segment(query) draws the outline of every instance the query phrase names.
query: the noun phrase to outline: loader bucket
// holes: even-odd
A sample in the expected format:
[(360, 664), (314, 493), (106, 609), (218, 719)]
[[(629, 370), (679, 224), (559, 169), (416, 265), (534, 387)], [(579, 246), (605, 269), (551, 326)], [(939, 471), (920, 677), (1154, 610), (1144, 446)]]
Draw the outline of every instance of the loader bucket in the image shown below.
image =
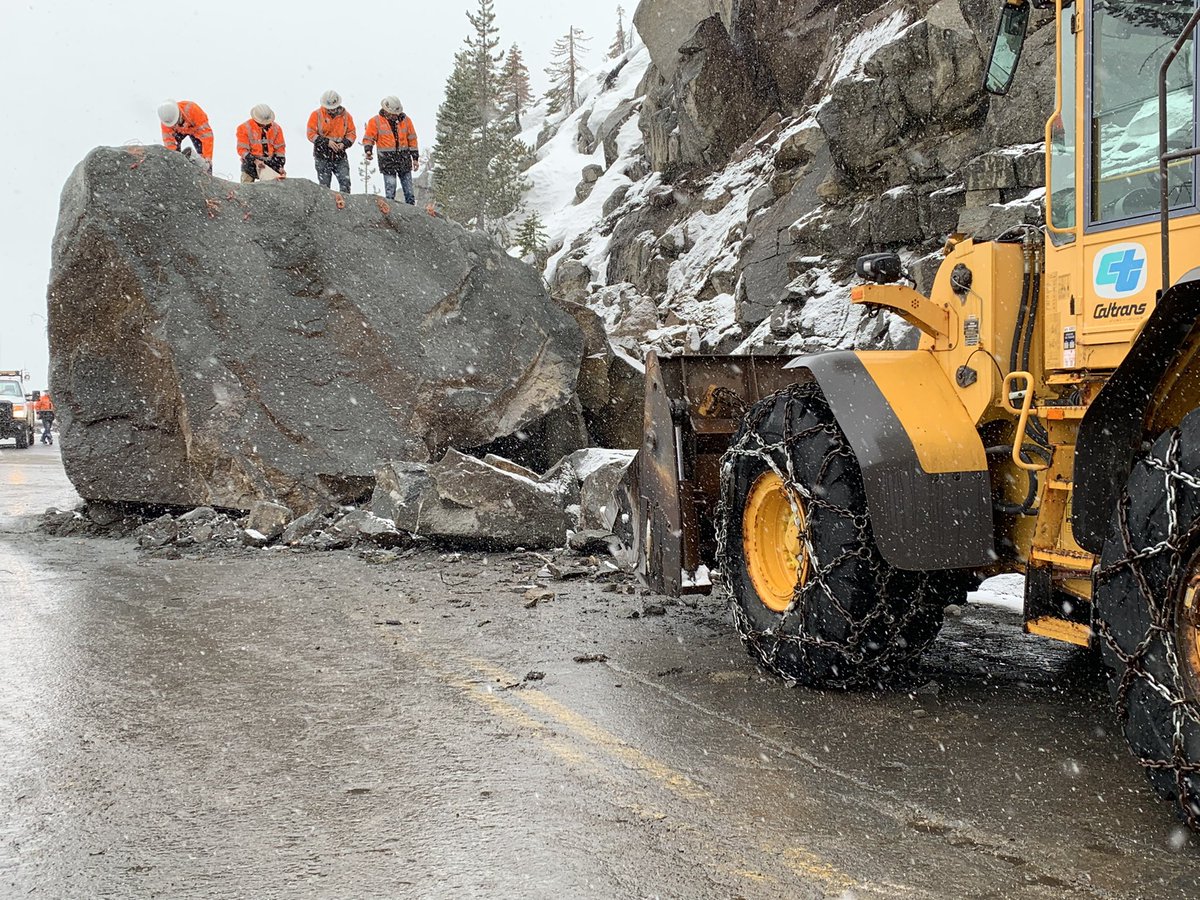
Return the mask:
[(707, 592), (712, 588), (707, 573), (714, 560), (721, 457), (729, 446), (746, 410), (759, 400), (805, 376), (784, 369), (789, 357), (719, 356), (660, 357), (651, 352), (646, 361), (643, 444), (616, 495), (624, 523), (625, 560), (653, 591), (671, 596)]

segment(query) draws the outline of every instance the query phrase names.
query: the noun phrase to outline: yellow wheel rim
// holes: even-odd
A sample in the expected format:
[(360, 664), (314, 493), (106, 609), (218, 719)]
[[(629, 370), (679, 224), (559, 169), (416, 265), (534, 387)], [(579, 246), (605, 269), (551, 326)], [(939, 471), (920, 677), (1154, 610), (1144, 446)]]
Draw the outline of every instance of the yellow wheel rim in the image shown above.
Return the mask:
[(782, 613), (791, 605), (796, 587), (807, 583), (810, 567), (809, 558), (800, 538), (806, 527), (806, 515), (800, 498), (788, 490), (781, 478), (774, 471), (767, 471), (756, 480), (745, 502), (743, 520), (743, 541), (744, 557), (752, 584), (761, 602), (772, 611)]
[(1183, 597), (1182, 607), (1177, 611), (1176, 632), (1177, 650), (1185, 686), (1193, 702), (1200, 702), (1200, 571), (1196, 570), (1200, 563), (1194, 562), (1190, 579)]

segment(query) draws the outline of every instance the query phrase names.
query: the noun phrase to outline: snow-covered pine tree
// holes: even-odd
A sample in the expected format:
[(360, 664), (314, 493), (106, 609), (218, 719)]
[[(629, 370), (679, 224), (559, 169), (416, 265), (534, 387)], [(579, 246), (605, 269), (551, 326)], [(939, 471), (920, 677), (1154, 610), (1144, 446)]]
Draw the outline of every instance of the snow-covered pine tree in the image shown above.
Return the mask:
[(616, 11), (618, 20), (617, 30), (612, 43), (609, 49), (608, 58), (612, 59), (616, 59), (623, 55), (629, 48), (630, 44), (630, 38), (626, 31), (623, 20), (624, 14), (623, 8), (619, 4)]
[(551, 111), (556, 112), (563, 110), (573, 113), (579, 106), (579, 79), (582, 72), (582, 56), (590, 39), (586, 38), (582, 29), (572, 26), (566, 34), (557, 40), (553, 49), (551, 65), (544, 70), (551, 80), (551, 86), (547, 94)]
[(523, 60), (522, 52), (514, 43), (507, 53), (500, 74), (499, 106), (503, 118), (510, 119), (516, 131), (521, 131), (520, 118), (532, 100), (532, 94), (528, 69)]
[(540, 254), (546, 247), (547, 237), (540, 215), (537, 211), (532, 211), (522, 222), (514, 236), (514, 243), (521, 251), (523, 257)]

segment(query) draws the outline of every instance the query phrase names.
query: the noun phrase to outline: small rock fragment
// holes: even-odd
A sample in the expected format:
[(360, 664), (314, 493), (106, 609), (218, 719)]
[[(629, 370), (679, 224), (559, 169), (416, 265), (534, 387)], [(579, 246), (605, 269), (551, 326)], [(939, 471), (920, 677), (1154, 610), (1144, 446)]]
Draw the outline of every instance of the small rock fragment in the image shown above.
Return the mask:
[(554, 592), (542, 587), (534, 587), (525, 592), (523, 596), (523, 606), (526, 608), (532, 608), (543, 602), (547, 602), (553, 600), (555, 596)]
[(283, 505), (267, 501), (257, 501), (251, 508), (246, 525), (246, 530), (255, 532), (261, 536), (265, 543), (270, 543), (281, 537), (284, 531), (293, 518), (293, 514), (291, 509)]

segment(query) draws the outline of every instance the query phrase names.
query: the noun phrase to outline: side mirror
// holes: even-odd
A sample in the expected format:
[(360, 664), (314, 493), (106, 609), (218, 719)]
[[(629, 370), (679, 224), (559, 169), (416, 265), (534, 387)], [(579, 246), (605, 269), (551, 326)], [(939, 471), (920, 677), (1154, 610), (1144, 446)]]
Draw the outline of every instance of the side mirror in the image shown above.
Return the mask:
[(41, 397), (41, 391), (34, 390), (29, 398), (33, 402), (37, 402)]
[(1031, 9), (1029, 0), (1006, 0), (1000, 16), (997, 32), (993, 45), (985, 82), (985, 91), (995, 95), (1006, 95), (1013, 82), (1025, 40)]
[(894, 253), (877, 253), (859, 257), (856, 262), (856, 273), (861, 279), (879, 284), (886, 284), (898, 282), (904, 275), (903, 265), (900, 257)]

